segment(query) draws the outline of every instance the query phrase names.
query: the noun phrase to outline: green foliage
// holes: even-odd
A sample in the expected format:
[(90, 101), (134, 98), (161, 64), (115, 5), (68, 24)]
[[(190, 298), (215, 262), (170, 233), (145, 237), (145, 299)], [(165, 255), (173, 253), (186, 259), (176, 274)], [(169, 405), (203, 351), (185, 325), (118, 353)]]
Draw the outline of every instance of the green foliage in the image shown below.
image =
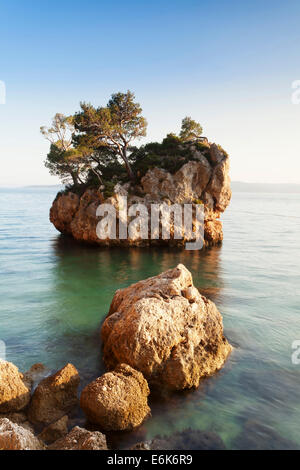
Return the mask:
[[(156, 142), (148, 143), (139, 147), (133, 147), (134, 141), (146, 135), (147, 122), (142, 115), (142, 109), (139, 104), (135, 102), (135, 96), (131, 91), (124, 93), (119, 92), (112, 95), (106, 106), (97, 108), (87, 103), (81, 103), (81, 110), (73, 116), (65, 116), (59, 113), (54, 116), (51, 127), (41, 127), (41, 132), (51, 144), (45, 163), (51, 174), (59, 176), (63, 183), (68, 184), (67, 188), (80, 194), (88, 187), (100, 188), (104, 186), (104, 194), (106, 198), (112, 195), (115, 184), (131, 181), (131, 187), (136, 191), (140, 179), (148, 170), (156, 167), (164, 169), (171, 173), (175, 173), (186, 163), (192, 160), (197, 160), (196, 149), (209, 158), (210, 149), (207, 139), (201, 136), (202, 130), (200, 124), (188, 117), (183, 118), (179, 136), (173, 133), (168, 133), (161, 143)], [(223, 153), (227, 155), (222, 148), (218, 146)]]
[(105, 199), (110, 197), (113, 196), (114, 192), (114, 188), (116, 184), (116, 182), (110, 181), (105, 181), (104, 183), (104, 187), (103, 194)]
[(51, 144), (49, 153), (48, 154), (45, 163), (46, 168), (48, 168), (51, 174), (59, 177), (63, 183), (67, 184), (72, 181), (75, 186), (79, 183), (82, 183), (81, 176), (85, 174), (86, 170), (85, 164), (79, 155), (73, 153), (70, 150), (66, 151), (59, 147), (55, 144)]
[[(196, 159), (191, 147), (190, 143), (185, 143), (177, 136), (173, 134), (168, 134), (165, 139), (163, 139), (162, 143), (151, 143), (134, 150), (131, 155), (132, 166), (138, 178), (144, 176), (147, 171), (156, 167), (162, 168), (171, 173), (175, 173), (187, 162)], [(207, 151), (207, 146), (204, 147)]]
[(204, 204), (202, 200), (200, 199), (194, 199), (193, 202), (194, 204), (203, 205)]
[(203, 130), (200, 124), (195, 121), (190, 117), (185, 117), (182, 121), (181, 130), (179, 136), (181, 140), (185, 142), (188, 141), (195, 140), (199, 139), (202, 134)]
[[(147, 122), (141, 114), (143, 110), (138, 103), (134, 102), (135, 95), (128, 90), (127, 93), (117, 93), (112, 95), (106, 107), (101, 107), (95, 108), (91, 104), (81, 103), (81, 111), (74, 116), (75, 128), (78, 134), (76, 138), (76, 145), (80, 147), (84, 146), (94, 153), (94, 160), (97, 153), (101, 155), (101, 149), (105, 148), (124, 163), (129, 178), (133, 180), (134, 176), (128, 158), (128, 151), (130, 146), (133, 141), (146, 135)], [(101, 165), (101, 157), (97, 162)]]

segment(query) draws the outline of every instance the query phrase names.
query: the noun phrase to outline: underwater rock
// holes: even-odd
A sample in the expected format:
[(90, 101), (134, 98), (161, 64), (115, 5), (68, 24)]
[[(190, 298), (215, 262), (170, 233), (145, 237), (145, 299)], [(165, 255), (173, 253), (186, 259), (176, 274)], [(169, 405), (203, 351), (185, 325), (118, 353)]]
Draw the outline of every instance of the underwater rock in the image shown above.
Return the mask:
[(232, 348), (224, 336), (222, 318), (214, 303), (202, 296), (194, 286), (191, 273), (181, 264), (175, 268), (116, 292), (111, 304), (109, 312), (102, 326), (102, 333), (104, 361), (108, 369), (112, 369), (119, 363), (127, 363), (137, 370), (141, 371), (150, 384), (172, 390), (182, 390), (198, 386), (201, 379), (212, 374), (221, 368)]
[(216, 433), (205, 431), (187, 429), (182, 431), (174, 433), (171, 436), (165, 437), (158, 436), (151, 440), (135, 444), (130, 450), (224, 450), (225, 446), (223, 441)]
[(233, 448), (241, 450), (300, 450), (300, 445), (282, 436), (273, 429), (266, 425), (264, 425), (259, 422), (255, 420), (249, 420), (245, 422), (242, 431), (235, 441), (233, 447)]
[(139, 426), (150, 412), (147, 399), (149, 392), (148, 384), (141, 373), (133, 369), (126, 364), (119, 364), (114, 371), (106, 373), (85, 387), (81, 395), (80, 405), (90, 422), (98, 424), (106, 431), (129, 430)]

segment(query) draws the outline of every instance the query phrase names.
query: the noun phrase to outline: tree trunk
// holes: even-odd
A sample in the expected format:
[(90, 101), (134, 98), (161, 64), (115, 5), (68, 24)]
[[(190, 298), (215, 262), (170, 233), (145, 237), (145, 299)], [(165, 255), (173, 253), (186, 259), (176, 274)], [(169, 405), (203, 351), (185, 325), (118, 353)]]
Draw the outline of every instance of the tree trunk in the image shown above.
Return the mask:
[(73, 182), (74, 186), (77, 186), (78, 182), (77, 175), (73, 172), (72, 171), (70, 172)]
[(127, 157), (127, 152), (126, 148), (125, 148), (122, 153), (122, 157), (125, 163), (126, 169), (129, 177), (131, 181), (134, 181), (135, 179), (135, 177), (128, 160)]

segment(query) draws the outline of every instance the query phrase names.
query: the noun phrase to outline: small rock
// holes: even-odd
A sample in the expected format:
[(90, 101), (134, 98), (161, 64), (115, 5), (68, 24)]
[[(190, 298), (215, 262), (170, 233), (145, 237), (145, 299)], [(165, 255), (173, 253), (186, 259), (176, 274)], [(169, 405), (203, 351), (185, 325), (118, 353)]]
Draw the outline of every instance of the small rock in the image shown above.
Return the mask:
[(8, 413), (22, 410), (27, 406), (30, 400), (30, 388), (25, 384), (23, 380), (23, 376), (15, 365), (9, 362), (5, 361), (0, 361), (0, 413)]
[(107, 450), (107, 446), (106, 439), (105, 435), (98, 431), (92, 432), (77, 426), (70, 431), (71, 432), (64, 437), (51, 444), (48, 448), (50, 450)]
[(103, 429), (108, 431), (127, 430), (132, 429), (140, 425), (150, 412), (147, 400), (149, 393), (149, 388), (147, 383), (142, 374), (126, 364), (121, 364), (112, 372), (108, 372), (91, 383), (83, 390), (81, 397), (80, 404), (87, 417), (90, 422), (100, 425)]
[(56, 441), (64, 436), (68, 433), (68, 416), (66, 415), (62, 417), (62, 418), (46, 427), (39, 435), (39, 438), (45, 442), (45, 443), (50, 444)]
[(77, 403), (77, 391), (80, 379), (77, 369), (71, 364), (67, 364), (67, 365), (54, 374), (42, 380), (35, 390), (29, 407), (28, 415), (30, 422), (37, 423), (49, 424), (58, 420), (71, 410)]
[(45, 448), (44, 444), (40, 440), (34, 436), (32, 432), (22, 426), (12, 422), (6, 418), (2, 418), (4, 419), (0, 419), (0, 450), (44, 450)]

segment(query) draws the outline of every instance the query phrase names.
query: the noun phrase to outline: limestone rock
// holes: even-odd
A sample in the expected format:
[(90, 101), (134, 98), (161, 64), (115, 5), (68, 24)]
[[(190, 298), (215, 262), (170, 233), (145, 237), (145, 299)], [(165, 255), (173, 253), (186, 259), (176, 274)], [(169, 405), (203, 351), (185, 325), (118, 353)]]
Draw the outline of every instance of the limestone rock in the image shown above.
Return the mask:
[(61, 418), (77, 404), (77, 391), (80, 379), (77, 369), (71, 364), (67, 364), (67, 365), (54, 374), (46, 378), (40, 382), (33, 394), (28, 413), (28, 416), (31, 422), (49, 424)]
[(207, 192), (211, 195), (215, 202), (215, 208), (219, 211), (224, 212), (230, 201), (231, 197), (231, 193), (229, 171), (229, 159), (224, 159), (215, 166), (213, 174), (209, 184), (207, 188)]
[(224, 336), (223, 331), (222, 317), (214, 303), (202, 296), (194, 286), (191, 273), (182, 265), (178, 266), (159, 275), (139, 282), (115, 293), (108, 315), (102, 326), (102, 334), (104, 358), (106, 366), (110, 369), (114, 368), (118, 363), (126, 363), (143, 373), (149, 383), (172, 390), (180, 390), (199, 386), (201, 378), (211, 375), (222, 367), (232, 348)]
[(33, 433), (34, 433), (34, 428), (28, 420), (26, 414), (23, 412), (16, 412), (14, 413), (0, 414), (0, 419), (5, 418), (7, 419), (13, 423), (17, 424), (29, 430)]
[(66, 436), (58, 440), (48, 447), (49, 450), (107, 450), (107, 446), (106, 439), (105, 435), (98, 431), (92, 432), (77, 426), (72, 429), (70, 433)]
[[(219, 221), (220, 213), (224, 211), (230, 202), (231, 194), (229, 172), (229, 158), (217, 145), (207, 143), (206, 152), (202, 153), (193, 145), (189, 148), (193, 159), (184, 164), (178, 171), (173, 174), (161, 168), (152, 168), (142, 177), (138, 188), (127, 183), (123, 185), (116, 184), (113, 195), (105, 200), (103, 194), (94, 189), (87, 189), (83, 195), (79, 196), (71, 192), (59, 193), (53, 203), (50, 212), (50, 220), (61, 233), (70, 234), (76, 240), (99, 245), (145, 246), (150, 245), (183, 245), (188, 239), (182, 241), (175, 238), (171, 229), (171, 240), (151, 239), (151, 231), (149, 226), (148, 240), (141, 237), (129, 239), (99, 239), (95, 230), (100, 219), (96, 216), (97, 207), (103, 202), (114, 205), (118, 210), (120, 202), (120, 196), (127, 196), (128, 209), (135, 203), (142, 203), (149, 210), (152, 203), (181, 204), (196, 204), (203, 203), (205, 207), (205, 220), (204, 233), (205, 246), (221, 243), (223, 237), (221, 221)], [(210, 229), (214, 224), (214, 230)]]
[(43, 443), (39, 439), (35, 437), (31, 431), (27, 429), (22, 426), (12, 422), (8, 418), (0, 419), (0, 450), (43, 450), (45, 447)]
[(83, 390), (81, 397), (80, 404), (89, 421), (100, 425), (103, 429), (108, 431), (127, 430), (135, 428), (141, 424), (150, 411), (147, 401), (149, 393), (148, 385), (142, 374), (126, 364), (121, 364), (112, 372), (108, 372), (91, 383)]
[(0, 360), (0, 413), (7, 413), (12, 412), (19, 411), (25, 408), (28, 404), (30, 400), (30, 388), (23, 380), (23, 376), (15, 365), (9, 362)]
[(69, 192), (70, 193), (59, 194), (56, 198), (50, 210), (50, 220), (56, 220), (56, 228), (63, 233), (67, 233), (71, 234), (70, 224), (74, 216), (79, 205), (79, 197), (75, 193)]
[(49, 425), (45, 428), (43, 430), (39, 435), (39, 438), (43, 441), (48, 444), (50, 444), (65, 436), (68, 432), (68, 416), (66, 415), (57, 421)]

